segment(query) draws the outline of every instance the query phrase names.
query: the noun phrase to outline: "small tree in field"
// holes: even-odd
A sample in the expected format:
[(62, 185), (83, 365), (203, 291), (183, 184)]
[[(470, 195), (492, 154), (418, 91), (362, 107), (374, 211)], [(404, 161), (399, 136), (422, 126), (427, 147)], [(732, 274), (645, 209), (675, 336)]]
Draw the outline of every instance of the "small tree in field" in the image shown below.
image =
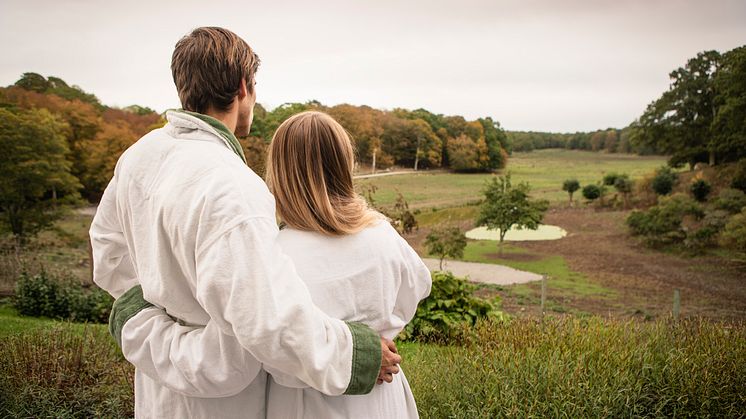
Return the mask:
[(443, 271), (443, 260), (447, 257), (455, 259), (459, 259), (463, 257), (464, 250), (467, 244), (466, 237), (459, 227), (449, 227), (433, 229), (427, 236), (425, 244), (427, 249), (430, 254), (438, 256), (440, 260), (439, 269)]
[(505, 234), (513, 227), (520, 229), (527, 228), (535, 231), (541, 222), (549, 204), (547, 200), (530, 200), (528, 194), (531, 188), (526, 182), (513, 186), (510, 179), (510, 174), (504, 176), (494, 177), (487, 184), (483, 193), (485, 198), (481, 206), (479, 215), (477, 219), (477, 224), (499, 232), (499, 248), (501, 253)]
[(633, 186), (633, 182), (628, 175), (624, 174), (618, 176), (615, 180), (614, 184), (614, 188), (622, 195), (624, 202), (625, 209), (628, 206), (629, 200), (629, 195), (631, 194)]
[(564, 192), (565, 190), (569, 195), (570, 205), (572, 205), (573, 199), (573, 195), (579, 188), (580, 190), (580, 185), (577, 179), (568, 179), (563, 182), (562, 188)]

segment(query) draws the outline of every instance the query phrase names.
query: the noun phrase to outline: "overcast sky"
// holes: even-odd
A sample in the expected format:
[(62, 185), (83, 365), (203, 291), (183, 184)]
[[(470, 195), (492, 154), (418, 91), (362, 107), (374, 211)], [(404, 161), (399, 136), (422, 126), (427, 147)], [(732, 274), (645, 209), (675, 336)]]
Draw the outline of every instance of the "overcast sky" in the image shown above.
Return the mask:
[(434, 112), (475, 118), (489, 115), (511, 130), (572, 131), (626, 126), (669, 86), (668, 73), (702, 50), (714, 49), (723, 52), (746, 43), (746, 0), (682, 1), (667, 0), (613, 1), (471, 1), (388, 1), (268, 1), (174, 1), (0, 0), (0, 85), (10, 85), (26, 71), (57, 76), (92, 93), (109, 106), (145, 105), (160, 111), (179, 106), (169, 67), (173, 46), (179, 38), (197, 26), (224, 26), (241, 35), (263, 59), (258, 76), (258, 101), (270, 109), (285, 102), (304, 102), (314, 98), (327, 105), (348, 103), (385, 109), (422, 107)]

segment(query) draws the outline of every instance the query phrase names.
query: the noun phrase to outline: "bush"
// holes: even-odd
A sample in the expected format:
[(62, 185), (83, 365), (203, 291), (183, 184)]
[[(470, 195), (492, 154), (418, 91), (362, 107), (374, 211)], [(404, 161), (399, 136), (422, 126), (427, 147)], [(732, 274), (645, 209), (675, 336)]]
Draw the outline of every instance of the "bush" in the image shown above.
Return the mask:
[(633, 211), (628, 217), (626, 222), (632, 234), (642, 236), (647, 244), (652, 247), (673, 244), (683, 244), (690, 230), (683, 225), (686, 217), (691, 217), (698, 220), (704, 217), (704, 212), (700, 205), (686, 195), (677, 194), (663, 199), (657, 206), (652, 207), (646, 211)]
[(739, 213), (744, 206), (746, 206), (746, 194), (740, 190), (734, 189), (725, 189), (721, 190), (717, 199), (714, 204), (716, 208), (727, 211), (732, 214)]
[(400, 334), (399, 338), (405, 340), (417, 340), (429, 342), (457, 342), (461, 340), (465, 329), (474, 325), (478, 319), (490, 318), (497, 319), (505, 319), (506, 315), (497, 310), (499, 302), (497, 297), (490, 301), (473, 296), (475, 287), (464, 280), (456, 277), (450, 272), (439, 271), (432, 273), (432, 289), (429, 297), (420, 303), (413, 319)]
[(589, 201), (593, 201), (601, 196), (602, 190), (600, 186), (592, 184), (589, 184), (582, 188), (582, 193), (583, 197)]
[(745, 209), (739, 213), (733, 216), (725, 226), (721, 236), (721, 243), (725, 246), (735, 251), (746, 255), (746, 209)]
[(670, 167), (664, 166), (657, 170), (651, 184), (653, 190), (659, 195), (666, 195), (670, 194), (677, 179), (677, 175), (672, 171)]
[(731, 187), (746, 193), (746, 159), (743, 159), (736, 163), (736, 169), (733, 177), (731, 181)]
[(698, 179), (692, 183), (690, 187), (690, 191), (694, 197), (698, 202), (705, 202), (711, 190), (711, 186), (708, 182), (702, 179)]
[(62, 280), (50, 277), (47, 273), (43, 272), (33, 276), (22, 274), (16, 285), (14, 304), (20, 314), (30, 316), (45, 317), (83, 322), (107, 323), (113, 300), (109, 294), (98, 288), (86, 290), (78, 283), (70, 280)]
[(616, 173), (612, 172), (607, 174), (603, 177), (603, 185), (609, 186), (613, 186), (616, 182), (616, 180), (620, 175)]

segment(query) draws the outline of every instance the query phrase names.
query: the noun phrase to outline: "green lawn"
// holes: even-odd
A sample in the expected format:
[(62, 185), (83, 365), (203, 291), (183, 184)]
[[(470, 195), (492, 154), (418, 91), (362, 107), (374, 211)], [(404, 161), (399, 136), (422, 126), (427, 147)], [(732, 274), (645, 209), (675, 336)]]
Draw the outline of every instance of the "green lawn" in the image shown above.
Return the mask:
[[(567, 194), (560, 189), (564, 179), (575, 178), (583, 185), (597, 182), (606, 174), (612, 172), (629, 174), (633, 179), (638, 179), (665, 164), (666, 158), (658, 156), (640, 156), (625, 154), (613, 154), (557, 149), (552, 149), (523, 153), (514, 153), (509, 160), (508, 166), (500, 174), (510, 172), (514, 182), (528, 182), (531, 186), (535, 197), (547, 199), (554, 203), (567, 201)], [(385, 206), (392, 205), (396, 199), (397, 191), (401, 192), (412, 208), (422, 208), (464, 206), (479, 201), (485, 181), (494, 175), (488, 174), (477, 174), (429, 173), (424, 171), (416, 174), (388, 176), (359, 180), (358, 184), (362, 186), (372, 184), (379, 188), (374, 196), (376, 203)]]
[[(533, 254), (525, 249), (505, 243), (502, 256), (498, 254), (497, 242), (491, 241), (474, 241), (470, 240), (464, 252), (464, 261), (505, 265), (520, 270), (546, 275), (547, 281), (548, 308), (553, 311), (562, 312), (569, 310), (562, 303), (563, 299), (577, 297), (589, 297), (597, 300), (610, 298), (614, 296), (614, 291), (591, 281), (585, 275), (571, 270), (562, 256), (553, 255), (541, 255)], [(517, 297), (519, 304), (535, 304), (539, 301), (541, 287), (540, 283), (533, 283), (499, 287), (501, 291)], [(515, 258), (510, 255), (521, 255), (521, 258)]]

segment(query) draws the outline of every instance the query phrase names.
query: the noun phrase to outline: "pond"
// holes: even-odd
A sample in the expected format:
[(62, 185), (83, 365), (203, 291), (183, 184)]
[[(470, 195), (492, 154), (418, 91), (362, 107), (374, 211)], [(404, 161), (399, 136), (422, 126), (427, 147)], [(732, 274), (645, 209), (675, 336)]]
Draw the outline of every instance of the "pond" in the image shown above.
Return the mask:
[[(567, 233), (565, 230), (557, 226), (549, 225), (540, 225), (537, 230), (521, 229), (523, 230), (512, 229), (507, 232), (504, 239), (506, 241), (532, 241), (555, 240), (565, 237)], [(470, 239), (481, 240), (499, 240), (499, 234), (497, 230), (490, 230), (485, 227), (478, 227), (466, 232), (466, 237)]]

